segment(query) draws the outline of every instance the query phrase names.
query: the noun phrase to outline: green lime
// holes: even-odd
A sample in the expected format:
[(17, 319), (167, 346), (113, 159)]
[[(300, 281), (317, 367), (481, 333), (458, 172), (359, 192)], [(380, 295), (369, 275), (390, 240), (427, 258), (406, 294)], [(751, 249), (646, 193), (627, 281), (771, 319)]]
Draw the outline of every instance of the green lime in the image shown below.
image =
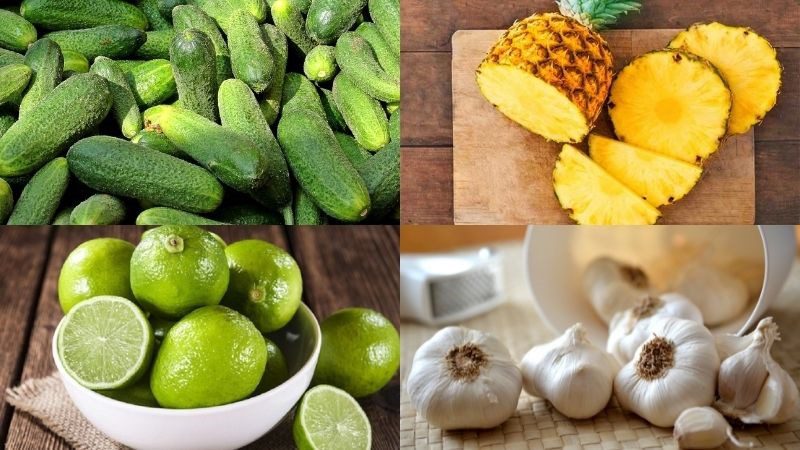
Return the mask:
[(153, 393), (161, 406), (169, 408), (195, 408), (215, 406), (238, 401), (248, 396), (254, 391), (262, 377), (267, 361), (267, 350), (263, 337), (246, 317), (227, 307), (217, 305), (199, 308), (178, 321), (169, 331), (162, 342), (153, 365), (150, 383)]
[(66, 259), (61, 270), (58, 282), (58, 292), (59, 300), (62, 310), (66, 313), (79, 302), (100, 295), (110, 295), (123, 297), (131, 300), (135, 299), (130, 287), (130, 260), (135, 247), (129, 242), (113, 238), (99, 238), (84, 242), (73, 250)]
[(218, 304), (224, 295), (228, 285), (229, 275), (224, 247), (211, 233), (194, 226), (167, 225), (156, 228), (144, 233), (132, 256), (130, 278), (133, 293), (144, 309), (159, 317), (170, 319), (177, 319), (199, 307)]
[(296, 413), (293, 426), (293, 432), (295, 443), (300, 450), (310, 450), (371, 449), (372, 433), (368, 418), (356, 400), (345, 391), (328, 385), (321, 385), (311, 389), (304, 394)]
[(98, 393), (110, 398), (127, 403), (132, 404), (149, 407), (159, 407), (159, 406), (150, 388), (149, 381), (149, 377), (144, 376), (131, 386), (110, 390), (99, 390)]
[(291, 320), (300, 304), (302, 292), (302, 277), (298, 266), (292, 256), (282, 249), (265, 241), (257, 240), (244, 240), (229, 245), (225, 250), (230, 270), (230, 283), (222, 303), (246, 315), (263, 334), (280, 329)]
[(62, 320), (57, 340), (58, 354), (64, 368), (78, 383), (90, 389), (115, 389), (131, 385), (141, 378), (147, 371), (153, 351), (154, 339), (150, 324), (141, 310), (132, 302), (124, 298), (112, 296), (100, 296), (78, 303)]
[(272, 341), (265, 337), (264, 339), (267, 349), (267, 364), (264, 373), (260, 382), (254, 393), (256, 395), (263, 393), (281, 384), (287, 380), (289, 376), (286, 360), (280, 348)]
[(322, 343), (319, 358), (314, 377), (314, 384), (329, 384), (343, 389), (355, 397), (363, 397), (378, 391), (389, 382), (399, 368), (400, 350), (399, 335), (392, 323), (378, 312), (364, 308), (345, 308), (328, 317), (321, 323)]

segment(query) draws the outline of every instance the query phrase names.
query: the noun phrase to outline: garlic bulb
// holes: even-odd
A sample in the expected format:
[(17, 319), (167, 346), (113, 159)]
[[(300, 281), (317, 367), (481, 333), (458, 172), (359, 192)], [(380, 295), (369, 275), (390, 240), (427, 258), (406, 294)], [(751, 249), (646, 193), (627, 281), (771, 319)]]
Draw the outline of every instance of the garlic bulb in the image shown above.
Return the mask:
[(617, 375), (614, 382), (614, 391), (621, 406), (637, 414), (656, 426), (671, 427), (681, 412), (690, 407), (711, 405), (715, 398), (717, 373), (719, 366), (719, 360), (712, 335), (704, 326), (693, 321), (675, 318), (659, 318), (650, 323), (651, 336), (636, 351), (633, 359), (624, 366)]
[(637, 348), (649, 338), (652, 334), (649, 327), (651, 322), (657, 318), (668, 317), (675, 317), (694, 321), (700, 324), (704, 323), (700, 309), (682, 295), (675, 293), (666, 293), (657, 297), (647, 296), (638, 300), (635, 306), (621, 313), (617, 313), (612, 320), (606, 350), (613, 355), (621, 364), (625, 364), (632, 359)]
[(608, 324), (614, 314), (633, 307), (636, 301), (648, 293), (649, 279), (642, 270), (636, 267), (621, 263), (609, 257), (601, 257), (592, 261), (585, 270), (583, 278), (584, 289), (598, 315)]
[(676, 279), (673, 289), (690, 299), (701, 310), (706, 326), (714, 326), (722, 324), (738, 317), (744, 312), (749, 300), (747, 285), (742, 280), (714, 267), (707, 264), (694, 263), (686, 266)]
[(522, 361), (523, 386), (529, 394), (546, 399), (561, 413), (569, 418), (580, 419), (592, 417), (606, 407), (613, 392), (613, 380), (619, 366), (612, 356), (592, 344), (586, 336), (586, 330), (580, 322), (570, 328), (561, 336), (550, 343), (533, 347), (525, 356)]
[(687, 449), (708, 449), (720, 447), (729, 440), (737, 447), (753, 447), (752, 443), (745, 444), (738, 440), (733, 433), (732, 428), (721, 414), (711, 407), (694, 407), (683, 411), (677, 419), (674, 426), (673, 435), (680, 448)]
[(750, 343), (747, 347), (736, 352), (722, 361), (718, 378), (719, 399), (715, 405), (725, 414), (739, 419), (745, 423), (769, 423), (774, 424), (786, 422), (797, 414), (800, 407), (798, 388), (791, 377), (772, 357), (770, 351), (774, 342), (780, 339), (777, 325), (769, 317), (761, 320), (755, 332), (750, 334)]
[(430, 423), (442, 429), (491, 428), (503, 423), (515, 412), (522, 387), (522, 375), (505, 346), (493, 336), (480, 331), (457, 327), (448, 327), (439, 331), (419, 348), (415, 354), (406, 384), (411, 401), (418, 412)]

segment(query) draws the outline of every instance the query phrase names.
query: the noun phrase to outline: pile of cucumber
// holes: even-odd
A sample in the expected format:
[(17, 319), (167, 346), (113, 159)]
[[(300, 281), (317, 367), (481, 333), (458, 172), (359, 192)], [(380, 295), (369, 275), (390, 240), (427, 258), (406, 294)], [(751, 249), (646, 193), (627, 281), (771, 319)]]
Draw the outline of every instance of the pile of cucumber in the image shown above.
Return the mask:
[(0, 224), (112, 224), (132, 222), (142, 225), (179, 224), (258, 224), (391, 223), (399, 221), (400, 49), (399, 0), (29, 0), (0, 9)]

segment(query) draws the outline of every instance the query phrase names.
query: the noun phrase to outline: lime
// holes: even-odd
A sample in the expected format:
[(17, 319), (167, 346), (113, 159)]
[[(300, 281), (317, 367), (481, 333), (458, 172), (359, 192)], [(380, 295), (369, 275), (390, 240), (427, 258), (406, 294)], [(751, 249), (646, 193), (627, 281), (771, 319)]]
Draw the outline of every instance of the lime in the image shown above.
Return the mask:
[(151, 327), (142, 311), (132, 302), (124, 298), (112, 296), (99, 296), (76, 304), (62, 320), (57, 342), (59, 357), (67, 373), (80, 384), (90, 389), (114, 389), (128, 386), (134, 383), (146, 373), (153, 351), (154, 339)]
[(300, 450), (311, 450), (370, 449), (372, 437), (371, 427), (368, 418), (355, 399), (346, 392), (337, 388), (326, 385), (321, 385), (311, 389), (304, 394), (296, 413), (293, 426), (293, 432), (295, 443)]
[(130, 260), (135, 247), (129, 242), (113, 238), (99, 238), (84, 242), (73, 250), (66, 259), (61, 270), (58, 282), (58, 292), (59, 300), (62, 310), (66, 313), (79, 302), (100, 295), (110, 295), (123, 297), (131, 300), (135, 299), (130, 287)]
[(161, 318), (177, 319), (199, 307), (218, 304), (224, 295), (228, 285), (229, 273), (223, 245), (210, 233), (198, 227), (190, 226), (168, 225), (147, 231), (133, 253), (131, 260), (130, 282), (134, 295), (144, 309)]
[(132, 404), (149, 407), (157, 407), (159, 406), (150, 388), (149, 381), (149, 377), (144, 376), (132, 385), (118, 389), (108, 390), (99, 390), (98, 393), (110, 398), (127, 403)]
[(268, 333), (279, 329), (286, 325), (294, 315), (301, 301), (302, 289), (302, 277), (298, 266), (292, 256), (282, 249), (265, 241), (257, 240), (244, 240), (229, 245), (225, 250), (230, 270), (230, 283), (222, 303), (235, 309), (250, 318), (262, 333)]
[(262, 377), (267, 361), (267, 350), (263, 337), (248, 319), (232, 309), (217, 305), (199, 308), (178, 321), (168, 332), (162, 342), (153, 365), (150, 383), (154, 395), (160, 405), (169, 408), (197, 408), (227, 404), (247, 397), (254, 391)]
[(263, 393), (281, 384), (289, 378), (289, 375), (286, 360), (280, 348), (272, 341), (265, 337), (264, 340), (266, 345), (268, 357), (267, 358), (267, 364), (264, 373), (260, 382), (254, 393), (255, 395)]
[(322, 343), (318, 363), (314, 376), (314, 384), (329, 384), (343, 389), (355, 397), (363, 397), (378, 391), (390, 381), (399, 367), (399, 334), (391, 322), (378, 312), (364, 308), (345, 308), (328, 317), (321, 323)]

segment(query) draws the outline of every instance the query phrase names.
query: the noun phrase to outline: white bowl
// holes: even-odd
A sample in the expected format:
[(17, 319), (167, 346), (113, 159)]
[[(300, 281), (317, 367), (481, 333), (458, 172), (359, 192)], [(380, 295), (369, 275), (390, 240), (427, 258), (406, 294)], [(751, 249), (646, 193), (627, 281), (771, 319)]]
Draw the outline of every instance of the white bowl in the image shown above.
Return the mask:
[(110, 438), (135, 449), (172, 450), (216, 450), (240, 448), (258, 439), (267, 433), (286, 416), (308, 388), (316, 366), (321, 346), (321, 334), (318, 322), (308, 307), (302, 303), (296, 314), (287, 326), (269, 336), (284, 352), (291, 377), (282, 384), (260, 395), (230, 404), (213, 407), (181, 410), (146, 407), (126, 403), (106, 397), (80, 385), (66, 373), (58, 356), (56, 343), (57, 329), (52, 342), (53, 359), (70, 398), (88, 421)]

